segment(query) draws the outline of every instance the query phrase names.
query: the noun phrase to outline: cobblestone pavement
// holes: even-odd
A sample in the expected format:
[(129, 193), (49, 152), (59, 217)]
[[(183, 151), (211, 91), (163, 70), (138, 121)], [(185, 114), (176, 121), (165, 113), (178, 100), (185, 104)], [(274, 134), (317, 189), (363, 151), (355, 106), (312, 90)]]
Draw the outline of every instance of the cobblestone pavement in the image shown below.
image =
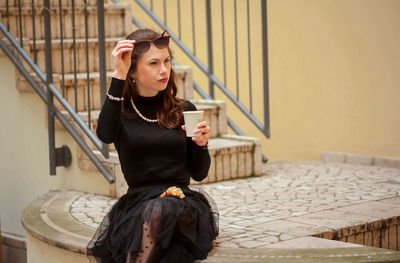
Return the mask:
[[(348, 226), (372, 221), (391, 216), (400, 215), (400, 169), (339, 163), (328, 163), (317, 161), (303, 162), (273, 163), (264, 165), (264, 175), (260, 177), (254, 177), (197, 186), (202, 188), (213, 197), (219, 209), (220, 215), (220, 233), (215, 246), (223, 248), (269, 248), (280, 242), (307, 236)], [(70, 204), (70, 212), (74, 218), (80, 222), (93, 228), (97, 228), (105, 214), (116, 200), (106, 197), (89, 194), (82, 194)], [(368, 203), (368, 209), (357, 209), (357, 205), (362, 205)]]

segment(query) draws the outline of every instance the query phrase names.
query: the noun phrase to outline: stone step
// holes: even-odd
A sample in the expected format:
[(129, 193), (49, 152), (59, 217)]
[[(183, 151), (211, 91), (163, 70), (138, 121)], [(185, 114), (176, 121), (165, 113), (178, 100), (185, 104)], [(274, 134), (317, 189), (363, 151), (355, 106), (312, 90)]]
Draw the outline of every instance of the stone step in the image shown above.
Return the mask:
[[(91, 72), (89, 75), (89, 82), (86, 73), (76, 73), (76, 91), (75, 90), (75, 78), (74, 74), (64, 74), (64, 92), (63, 89), (63, 78), (61, 74), (53, 74), (53, 83), (60, 93), (63, 94), (71, 106), (79, 112), (82, 111), (86, 111), (90, 108), (90, 110), (99, 110), (101, 106), (100, 97), (100, 87), (99, 72)], [(33, 89), (23, 76), (23, 75), (17, 72), (17, 89), (21, 92), (32, 92)], [(112, 71), (107, 71), (107, 83), (106, 87), (108, 88), (110, 84), (112, 73)], [(57, 108), (61, 110), (64, 110), (60, 103), (55, 98), (54, 102)], [(40, 84), (39, 78), (33, 73), (30, 75)], [(77, 101), (75, 106), (75, 93), (76, 93)], [(90, 94), (90, 106), (88, 100)], [(44, 90), (46, 88), (42, 85), (41, 85)], [(89, 84), (89, 93), (88, 90), (88, 82)]]
[[(100, 99), (100, 91), (99, 72), (91, 72), (89, 75), (89, 82), (86, 73), (76, 73), (76, 92), (75, 89), (75, 78), (74, 74), (64, 74), (64, 96), (73, 108), (76, 108), (78, 112), (90, 110), (99, 110), (101, 106)], [(192, 72), (190, 67), (180, 66), (173, 68), (176, 73), (176, 80), (178, 91), (178, 97), (181, 98), (190, 99), (192, 95), (189, 91), (192, 91)], [(21, 92), (34, 91), (30, 85), (21, 74), (17, 70), (17, 89)], [(62, 93), (63, 81), (61, 74), (53, 74), (53, 83), (58, 90)], [(107, 90), (111, 80), (112, 71), (107, 71)], [(63, 109), (56, 99), (55, 104), (57, 108), (63, 110)], [(39, 82), (39, 78), (33, 73), (30, 75)], [(224, 134), (226, 130), (220, 129), (219, 134)], [(77, 95), (77, 104), (75, 107), (75, 92)], [(90, 106), (89, 108), (88, 95), (90, 93)], [(224, 109), (224, 105), (218, 105), (217, 107)], [(199, 102), (199, 104), (207, 104), (207, 102)], [(88, 82), (89, 84), (89, 93), (88, 90)]]
[[(260, 139), (241, 136), (225, 135), (220, 137), (210, 139), (209, 144), (209, 150), (211, 158), (211, 164), (207, 178), (201, 182), (196, 182), (192, 179), (190, 184), (198, 184), (211, 183), (253, 176), (260, 176), (262, 173), (261, 148), (261, 143)], [(115, 183), (111, 185), (110, 196), (120, 197), (125, 193), (128, 187), (123, 176), (117, 152), (111, 150), (109, 159), (105, 159), (99, 151), (93, 151), (97, 156), (115, 178)], [(97, 171), (97, 169), (84, 153), (79, 148), (78, 153), (78, 164), (80, 168), (86, 171)]]
[[(8, 6), (11, 7), (16, 7), (20, 4), (24, 7), (31, 7), (32, 5), (32, 0), (4, 0), (0, 0), (0, 6), (4, 6), (5, 8), (7, 1), (8, 1)], [(58, 6), (60, 2), (61, 2), (63, 6), (70, 6), (72, 5), (72, 1), (54, 0), (50, 0), (50, 6)], [(95, 0), (86, 0), (86, 6), (95, 6), (97, 5), (97, 1)], [(75, 0), (74, 3), (75, 6), (84, 6), (85, 2), (84, 0)], [(43, 6), (43, 1), (34, 1), (34, 6), (40, 7)], [(111, 1), (108, 0), (104, 0), (105, 4)]]
[[(227, 191), (227, 185), (221, 184), (213, 184), (203, 190), (212, 196), (220, 210), (220, 218), (219, 222), (220, 234), (217, 238), (206, 260), (200, 262), (226, 263), (235, 262), (271, 262), (275, 263), (320, 262), (328, 263), (339, 262), (400, 262), (400, 255), (398, 251), (319, 238), (311, 236), (319, 233), (320, 224), (343, 224), (351, 228), (355, 221), (343, 212), (341, 217), (331, 217), (327, 211), (310, 213), (323, 215), (318, 224), (307, 223), (302, 226), (296, 223), (296, 216), (286, 216), (289, 220), (281, 220), (271, 219), (270, 224), (275, 224), (280, 230), (270, 230), (271, 228), (248, 219), (250, 216), (268, 221), (269, 217), (263, 214), (265, 203), (259, 204), (263, 209), (256, 209), (251, 213), (241, 213), (237, 210), (243, 208), (254, 209), (254, 202), (252, 198), (247, 199), (240, 202), (235, 198), (230, 198), (236, 190), (231, 192), (228, 196), (216, 193)], [(54, 190), (41, 195), (25, 207), (21, 216), (22, 224), (27, 233), (28, 262), (89, 262), (86, 253), (86, 247), (105, 215), (117, 200), (112, 198), (76, 191)], [(375, 210), (381, 219), (382, 224), (374, 224), (374, 228), (368, 229), (380, 233), (373, 238), (380, 240), (393, 240), (397, 245), (396, 230), (400, 221), (394, 219), (398, 218), (399, 201), (388, 213), (381, 210)], [(360, 220), (369, 226), (373, 223), (373, 219)], [(363, 211), (368, 214), (372, 211), (365, 205)], [(395, 229), (390, 234), (394, 239), (388, 237), (390, 227)], [(240, 246), (232, 246), (234, 239)], [(238, 214), (236, 218), (228, 215), (233, 213)], [(251, 192), (237, 194), (255, 194)], [(276, 234), (280, 234), (280, 238), (276, 238)], [(229, 232), (229, 228), (236, 231)], [(257, 247), (251, 245), (255, 243)]]
[(177, 93), (177, 97), (180, 98), (188, 100), (192, 100), (193, 98), (193, 77), (192, 68), (189, 66), (174, 66), (173, 69), (176, 75), (176, 84), (178, 89)]
[[(74, 43), (73, 39), (64, 39), (62, 44), (63, 48), (64, 68), (64, 74), (77, 72), (78, 73), (87, 73), (86, 53), (88, 57), (89, 62), (88, 69), (89, 72), (99, 72), (100, 66), (99, 62), (98, 39), (96, 38), (89, 38), (87, 52), (86, 49), (86, 39), (75, 39), (75, 56), (74, 53)], [(54, 74), (62, 74), (61, 51), (61, 39), (52, 39), (52, 68)], [(114, 38), (106, 38), (105, 41), (106, 69), (108, 71), (113, 71), (112, 56), (112, 51), (117, 43), (123, 37), (116, 37)], [(37, 64), (42, 71), (45, 72), (45, 40), (38, 40), (36, 43)], [(34, 56), (34, 45), (32, 39), (29, 43), (29, 48), (28, 52), (33, 59)], [(76, 67), (76, 72), (74, 69), (74, 60)]]
[[(130, 10), (130, 5), (126, 4), (106, 4), (104, 8), (105, 32), (105, 37), (118, 37), (125, 36), (131, 31)], [(21, 7), (21, 14), (22, 34), (24, 38), (40, 40), (45, 38), (44, 25), (43, 7), (34, 7), (34, 17), (32, 17), (33, 12), (32, 7), (26, 6)], [(51, 6), (51, 33), (52, 39), (73, 39), (73, 19), (71, 6), (63, 5), (61, 10), (62, 18), (62, 36), (60, 26), (60, 12), (58, 6)], [(10, 30), (14, 36), (20, 37), (19, 18), (20, 15), (18, 7), (12, 7), (8, 8), (8, 13), (9, 19), (7, 19), (7, 8), (2, 4), (0, 11), (1, 22), (6, 25), (9, 20)], [(85, 38), (86, 33), (85, 26), (85, 10), (83, 5), (79, 5), (74, 7), (75, 38)], [(89, 38), (97, 38), (98, 34), (97, 21), (97, 6), (87, 6), (87, 33)], [(33, 19), (35, 24), (35, 33), (33, 29)], [(39, 3), (44, 1), (35, 1)]]

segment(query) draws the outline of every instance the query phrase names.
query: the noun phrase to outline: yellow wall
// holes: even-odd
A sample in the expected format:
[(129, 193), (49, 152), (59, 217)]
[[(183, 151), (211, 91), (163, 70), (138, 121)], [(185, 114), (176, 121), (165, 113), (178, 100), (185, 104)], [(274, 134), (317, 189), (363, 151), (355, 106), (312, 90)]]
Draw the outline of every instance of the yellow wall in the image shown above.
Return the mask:
[[(229, 115), (248, 136), (263, 137), (263, 153), (272, 161), (306, 159), (318, 159), (321, 152), (326, 151), (348, 152), (393, 157), (400, 157), (400, 115), (399, 111), (400, 89), (400, 33), (400, 1), (396, 0), (268, 0), (269, 83), (271, 139), (267, 139), (246, 120), (221, 93), (217, 91), (217, 98), (227, 100)], [(258, 1), (250, 1), (252, 54), (253, 110), (258, 119), (263, 120), (261, 69), (261, 50), (259, 45), (260, 6)], [(213, 33), (215, 53), (214, 62), (216, 76), (223, 80), (222, 66), (221, 23), (219, 15), (220, 1), (211, 1), (213, 8)], [(196, 13), (196, 49), (200, 59), (207, 65), (204, 15), (204, 1), (194, 1)], [(239, 84), (242, 104), (249, 106), (249, 96), (246, 81), (248, 77), (247, 51), (240, 55), (239, 74)], [(190, 9), (190, 1), (181, 1), (182, 19), (182, 37), (189, 48), (192, 48)], [(245, 0), (237, 0), (239, 40), (238, 47), (242, 50), (247, 50), (247, 32), (241, 22), (247, 19), (244, 6)], [(225, 45), (228, 65), (227, 86), (236, 95), (236, 67), (232, 45)], [(226, 41), (233, 44), (233, 1), (224, 0), (225, 22), (227, 29)], [(167, 23), (177, 33), (176, 1), (168, 1)], [(158, 28), (144, 14), (136, 4), (132, 4), (132, 11), (143, 24), (151, 28)], [(194, 67), (194, 79), (203, 87), (207, 87), (207, 82), (199, 70)], [(176, 58), (180, 64), (191, 64), (175, 46)], [(155, 11), (163, 18), (162, 0), (154, 0)]]
[(310, 0), (298, 1), (281, 0), (269, 1), (270, 67), (270, 93), (272, 138), (263, 145), (266, 153), (273, 159), (309, 159), (318, 158), (318, 154), (324, 150), (400, 157), (400, 114), (399, 110), (400, 90), (400, 35), (398, 30), (400, 26), (400, 1), (394, 0)]

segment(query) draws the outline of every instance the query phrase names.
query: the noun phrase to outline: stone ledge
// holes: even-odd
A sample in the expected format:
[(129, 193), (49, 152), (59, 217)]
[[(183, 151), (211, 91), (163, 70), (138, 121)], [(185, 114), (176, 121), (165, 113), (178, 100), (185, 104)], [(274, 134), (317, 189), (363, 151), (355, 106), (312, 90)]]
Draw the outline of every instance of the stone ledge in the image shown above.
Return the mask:
[(296, 263), (300, 262), (315, 263), (327, 263), (372, 262), (399, 262), (400, 258), (400, 254), (392, 251), (369, 247), (348, 247), (344, 248), (331, 248), (309, 249), (236, 249), (216, 248), (212, 250), (207, 259), (201, 262), (214, 263), (236, 262), (241, 263), (257, 263), (261, 262), (278, 263)]
[(295, 249), (309, 249), (336, 248), (340, 248), (363, 247), (362, 245), (340, 242), (332, 240), (326, 239), (322, 239), (318, 237), (307, 236), (305, 237), (301, 237), (269, 245), (268, 244), (268, 248)]
[(319, 158), (323, 161), (330, 162), (340, 162), (353, 164), (364, 165), (369, 165), (386, 167), (393, 168), (400, 168), (400, 158), (387, 157), (379, 156), (367, 155), (347, 153), (333, 152), (322, 152)]
[(86, 254), (86, 246), (90, 239), (95, 234), (95, 229), (87, 227), (77, 221), (71, 216), (66, 208), (69, 208), (69, 204), (78, 196), (83, 194), (75, 191), (55, 190), (56, 191), (51, 191), (41, 196), (29, 205), (23, 210), (21, 218), (23, 227), (29, 234), (42, 241), (53, 246), (68, 250), (69, 251)]
[(178, 87), (177, 97), (182, 99), (191, 100), (193, 97), (193, 77), (192, 68), (189, 66), (175, 66), (173, 68), (176, 75), (176, 84)]
[[(83, 37), (75, 40), (76, 54), (76, 64), (74, 64), (74, 48), (73, 50), (74, 43), (72, 39), (64, 39), (62, 44), (63, 48), (64, 60), (63, 68), (60, 62), (61, 52), (61, 43), (60, 39), (54, 39), (51, 46), (52, 52), (52, 63), (53, 73), (58, 74), (66, 73), (71, 73), (76, 72), (83, 73), (87, 72), (86, 59), (86, 53), (88, 53), (89, 61), (88, 68), (89, 72), (98, 72), (100, 67), (99, 65), (98, 46), (98, 38), (88, 38), (88, 52), (86, 52), (86, 41)], [(117, 42), (123, 38), (123, 36), (114, 36), (105, 38), (105, 54), (107, 63), (106, 64), (106, 71), (113, 71), (112, 58), (112, 52)], [(45, 40), (36, 40), (37, 66), (45, 73)], [(27, 50), (31, 57), (33, 57), (33, 41), (29, 41)], [(34, 72), (33, 71), (28, 68), (29, 72)]]
[(204, 118), (208, 123), (211, 128), (211, 138), (220, 137), (226, 135), (227, 131), (228, 131), (227, 120), (226, 104), (224, 101), (216, 100), (192, 100), (191, 102), (196, 106), (197, 110), (201, 110), (205, 111)]
[[(109, 206), (110, 208), (115, 199), (75, 191), (55, 190), (41, 196), (24, 209), (22, 216), (22, 223), (28, 234), (32, 236), (39, 242), (50, 245), (45, 249), (59, 248), (63, 250), (63, 254), (74, 253), (80, 254), (83, 261), (86, 257), (86, 245), (93, 235), (98, 224), (102, 220), (97, 220), (93, 225), (88, 222), (94, 218), (101, 219)], [(311, 262), (328, 262), (335, 259), (333, 262), (367, 262), (400, 262), (400, 253), (378, 248), (361, 246), (337, 241), (324, 240), (316, 237), (310, 237), (306, 235), (289, 240), (268, 245), (264, 248), (254, 249), (215, 247), (204, 262), (232, 262), (233, 258), (237, 262), (265, 262), (266, 259), (278, 262), (297, 262), (301, 259)], [(33, 239), (28, 238), (28, 249), (36, 247), (29, 244)], [(54, 262), (64, 262), (57, 258)], [(36, 253), (47, 254), (42, 250)]]

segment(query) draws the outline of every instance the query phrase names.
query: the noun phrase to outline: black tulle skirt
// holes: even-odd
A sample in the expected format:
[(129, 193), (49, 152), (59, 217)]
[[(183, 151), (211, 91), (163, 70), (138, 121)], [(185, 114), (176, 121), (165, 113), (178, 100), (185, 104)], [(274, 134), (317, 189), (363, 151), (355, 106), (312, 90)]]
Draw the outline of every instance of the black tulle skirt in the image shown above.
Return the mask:
[(168, 197), (160, 198), (160, 196), (169, 186), (150, 186), (133, 189), (132, 188), (116, 202), (104, 218), (92, 239), (88, 244), (87, 249), (91, 262), (111, 263), (134, 262), (137, 254), (141, 249), (144, 224), (149, 225), (156, 231), (156, 237), (149, 262), (175, 263), (182, 262), (192, 262), (198, 259), (205, 259), (212, 246), (213, 242), (218, 235), (218, 210), (212, 198), (200, 188), (196, 187), (180, 186), (186, 198)]

